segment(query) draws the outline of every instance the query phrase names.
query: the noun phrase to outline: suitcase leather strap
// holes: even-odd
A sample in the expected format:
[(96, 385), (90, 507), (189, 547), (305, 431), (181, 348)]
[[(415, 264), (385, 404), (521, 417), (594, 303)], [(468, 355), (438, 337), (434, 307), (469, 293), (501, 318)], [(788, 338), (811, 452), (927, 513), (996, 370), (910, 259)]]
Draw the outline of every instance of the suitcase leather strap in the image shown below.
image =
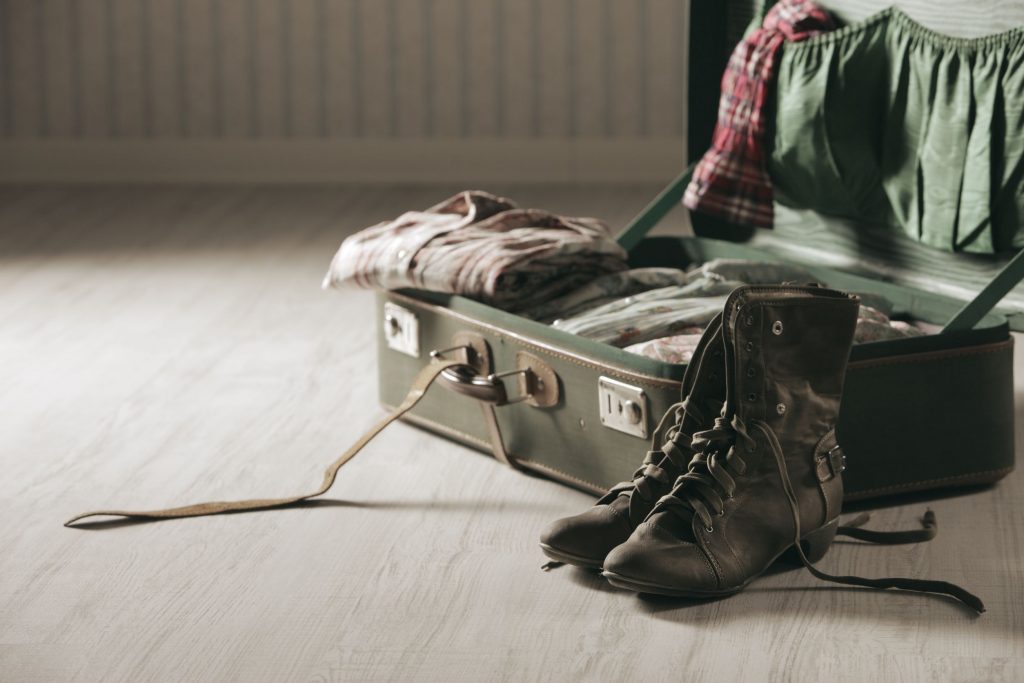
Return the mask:
[[(417, 405), (428, 389), (446, 369), (461, 364), (458, 360), (435, 359), (419, 372), (403, 401), (391, 412), (365, 433), (332, 463), (327, 468), (320, 486), (312, 492), (301, 495), (279, 498), (254, 499), (223, 502), (208, 502), (160, 510), (140, 511), (114, 509), (93, 511), (77, 515), (66, 522), (64, 526), (71, 526), (84, 519), (101, 516), (146, 520), (181, 518), (274, 508), (295, 504), (324, 494), (333, 486), (338, 470), (355, 456), (374, 438), (389, 425)], [(489, 409), (493, 427), (489, 421), (488, 426), (495, 444), (502, 443), (493, 414), (493, 406), (482, 404), (486, 414)], [(510, 463), (501, 444), (500, 449), (506, 463)], [(499, 447), (495, 445), (495, 454), (498, 459)]]

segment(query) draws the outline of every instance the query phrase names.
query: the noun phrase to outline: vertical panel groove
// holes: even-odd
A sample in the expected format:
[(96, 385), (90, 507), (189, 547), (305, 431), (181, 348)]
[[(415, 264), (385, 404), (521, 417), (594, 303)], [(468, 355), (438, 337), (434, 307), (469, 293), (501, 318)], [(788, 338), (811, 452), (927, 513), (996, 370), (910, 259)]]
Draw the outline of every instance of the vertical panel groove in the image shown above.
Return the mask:
[(505, 113), (506, 63), (504, 54), (505, 46), (505, 23), (504, 4), (503, 0), (494, 0), (495, 26), (494, 47), (495, 71), (494, 75), (495, 117), (495, 129), (497, 137), (502, 137), (506, 132)]
[(433, 54), (434, 44), (432, 26), (433, 15), (432, 10), (432, 2), (426, 1), (421, 3), (422, 13), (421, 21), (425, 29), (423, 33), (423, 56), (425, 68), (425, 76), (423, 80), (423, 129), (427, 137), (433, 137), (435, 130), (434, 108), (435, 104), (435, 62)]
[(175, 38), (174, 42), (176, 70), (175, 74), (177, 89), (177, 109), (179, 134), (183, 137), (189, 137), (189, 107), (187, 89), (188, 78), (185, 54), (185, 39), (186, 25), (184, 0), (176, 0), (175, 11)]
[(51, 128), (51, 123), (47, 84), (48, 80), (47, 51), (44, 15), (45, 5), (39, 0), (34, 3), (34, 36), (37, 70), (40, 78), (39, 89), (37, 129), (38, 135), (44, 137), (49, 135)]
[(327, 23), (327, 13), (326, 0), (317, 0), (316, 15), (316, 67), (317, 71), (315, 81), (317, 85), (317, 129), (319, 137), (325, 138), (329, 136), (329, 115), (327, 93), (328, 88), (327, 65), (328, 40)]
[(152, 138), (155, 134), (155, 114), (153, 85), (154, 75), (152, 49), (151, 24), (151, 0), (140, 0), (139, 29), (141, 40), (142, 100), (142, 126), (144, 136)]
[(364, 86), (362, 74), (363, 56), (362, 23), (363, 18), (362, 5), (362, 0), (351, 0), (351, 18), (350, 22), (351, 32), (350, 36), (351, 48), (352, 90), (353, 112), (353, 133), (356, 138), (363, 137), (364, 131), (363, 102), (363, 94)]
[(567, 36), (565, 43), (567, 80), (566, 89), (568, 93), (566, 112), (566, 128), (568, 137), (573, 138), (578, 137), (577, 104), (579, 94), (577, 90), (577, 72), (576, 55), (578, 40), (577, 32), (578, 16), (578, 0), (568, 0)]
[(470, 99), (472, 95), (473, 84), (468, 66), (468, 61), (470, 53), (469, 42), (468, 13), (468, 0), (460, 0), (456, 20), (456, 31), (458, 38), (459, 88), (459, 115), (458, 128), (461, 138), (469, 137), (471, 133), (471, 112)]
[(262, 129), (259, 113), (260, 89), (258, 74), (258, 60), (256, 0), (249, 0), (246, 4), (245, 25), (245, 39), (247, 51), (246, 77), (248, 88), (248, 95), (249, 105), (247, 111), (249, 136), (253, 138), (260, 138)]
[(277, 28), (282, 60), (280, 85), (282, 125), (286, 137), (292, 137), (294, 130), (294, 117), (292, 88), (294, 63), (292, 57), (290, 0), (279, 0)]
[(3, 137), (13, 137), (13, 111), (12, 82), (10, 13), (7, 0), (0, 0), (0, 96), (3, 100), (0, 106), (3, 118)]
[(639, 136), (644, 137), (648, 136), (649, 130), (648, 114), (649, 110), (649, 86), (648, 82), (649, 56), (649, 44), (648, 23), (649, 19), (648, 0), (637, 0), (638, 24), (637, 44), (639, 55), (637, 62), (637, 80), (638, 98), (641, 106), (637, 118), (637, 131)]
[(541, 69), (539, 40), (541, 31), (540, 12), (540, 0), (531, 0), (530, 9), (530, 33), (529, 37), (530, 55), (531, 93), (530, 91), (531, 133), (533, 137), (539, 137), (541, 133), (541, 100), (540, 96), (543, 76)]
[(72, 91), (72, 137), (82, 137), (84, 133), (83, 90), (83, 82), (84, 78), (82, 63), (81, 34), (81, 18), (78, 0), (69, 0), (69, 13), (70, 17), (69, 26), (69, 35), (72, 69), (71, 87)]
[(676, 123), (675, 134), (681, 137), (685, 134), (686, 113), (685, 96), (686, 48), (688, 44), (687, 35), (688, 28), (686, 19), (690, 0), (678, 0), (675, 4), (676, 11), (673, 24), (674, 47), (672, 68), (674, 89), (674, 112), (673, 119)]
[(210, 0), (210, 13), (212, 52), (214, 62), (212, 70), (213, 86), (213, 133), (216, 138), (223, 138), (225, 134), (225, 96), (224, 71), (225, 67), (224, 50), (224, 36), (222, 0)]
[(387, 19), (388, 32), (387, 38), (387, 55), (388, 101), (388, 126), (389, 136), (394, 137), (398, 130), (398, 112), (399, 104), (398, 71), (397, 67), (398, 57), (398, 12), (395, 0), (388, 0)]
[(602, 24), (603, 42), (606, 47), (601, 53), (603, 81), (603, 101), (602, 112), (603, 126), (605, 137), (614, 137), (614, 130), (612, 113), (614, 100), (613, 95), (613, 84), (612, 65), (614, 61), (615, 49), (615, 38), (612, 23), (612, 0), (602, 0)]
[(106, 101), (107, 133), (108, 137), (116, 138), (120, 136), (118, 100), (119, 102), (117, 63), (118, 56), (115, 37), (117, 33), (117, 28), (115, 20), (113, 0), (104, 0), (104, 21), (107, 33), (106, 50), (105, 54), (107, 75)]

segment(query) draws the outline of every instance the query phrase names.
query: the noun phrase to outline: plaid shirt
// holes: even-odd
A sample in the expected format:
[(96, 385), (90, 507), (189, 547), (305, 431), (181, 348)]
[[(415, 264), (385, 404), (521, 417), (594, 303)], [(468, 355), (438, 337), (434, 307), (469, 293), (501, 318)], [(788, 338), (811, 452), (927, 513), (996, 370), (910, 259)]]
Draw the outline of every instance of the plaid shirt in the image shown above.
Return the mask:
[(731, 56), (722, 79), (718, 116), (711, 147), (696, 166), (693, 177), (684, 194), (683, 203), (689, 209), (722, 218), (736, 224), (767, 228), (773, 226), (773, 191), (765, 164), (765, 108), (779, 50), (785, 41), (800, 41), (835, 28), (834, 22), (827, 12), (809, 0), (781, 0), (766, 15), (761, 27), (750, 33), (736, 48)]
[(409, 287), (468, 296), (508, 311), (530, 310), (596, 278), (626, 269), (626, 252), (614, 241), (609, 227), (597, 219), (558, 216), (542, 210), (517, 208), (513, 202), (481, 191), (465, 191), (425, 211), (406, 212), (392, 221), (369, 227), (347, 238), (336, 253), (324, 282), (324, 287), (337, 287), (348, 284), (364, 287), (396, 288)]

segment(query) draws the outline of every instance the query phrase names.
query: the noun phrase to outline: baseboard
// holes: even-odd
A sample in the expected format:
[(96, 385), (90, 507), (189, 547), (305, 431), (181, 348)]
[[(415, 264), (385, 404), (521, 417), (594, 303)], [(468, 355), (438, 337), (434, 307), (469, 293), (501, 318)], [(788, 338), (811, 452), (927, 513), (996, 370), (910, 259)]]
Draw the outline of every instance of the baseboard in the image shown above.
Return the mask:
[(615, 183), (665, 182), (682, 171), (684, 160), (684, 142), (681, 138), (591, 139), (332, 140), (0, 140), (0, 183), (95, 183), (99, 182), (176, 183), (301, 183), (330, 182), (389, 183), (576, 182)]

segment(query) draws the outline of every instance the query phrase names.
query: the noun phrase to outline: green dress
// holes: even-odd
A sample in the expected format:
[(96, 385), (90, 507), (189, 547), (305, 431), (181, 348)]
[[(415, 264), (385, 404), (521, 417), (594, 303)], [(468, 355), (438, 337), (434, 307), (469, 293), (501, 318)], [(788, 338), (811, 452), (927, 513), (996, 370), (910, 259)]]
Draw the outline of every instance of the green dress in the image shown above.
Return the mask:
[(925, 28), (897, 9), (891, 8), (869, 18), (802, 42), (784, 44), (779, 58), (774, 102), (770, 114), (768, 168), (778, 201), (826, 214), (895, 227), (922, 243), (945, 250), (984, 253), (1014, 250), (1024, 245), (1024, 28), (975, 39), (951, 38)]

